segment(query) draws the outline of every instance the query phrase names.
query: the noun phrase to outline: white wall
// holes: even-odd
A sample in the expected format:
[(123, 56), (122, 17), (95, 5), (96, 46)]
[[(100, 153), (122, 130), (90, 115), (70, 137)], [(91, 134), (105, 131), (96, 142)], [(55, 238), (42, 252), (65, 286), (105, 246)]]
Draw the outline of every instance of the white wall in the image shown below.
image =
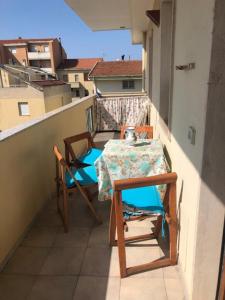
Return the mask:
[[(153, 25), (153, 53), (148, 52), (148, 57), (153, 57), (152, 66), (153, 70), (152, 89), (152, 101), (151, 122), (155, 130), (155, 137), (160, 137), (166, 145), (171, 156), (173, 171), (177, 172), (178, 176), (177, 203), (178, 207), (178, 214), (180, 225), (179, 248), (179, 261), (186, 286), (188, 299), (192, 299), (193, 295), (193, 287), (194, 275), (196, 268), (195, 261), (197, 237), (197, 227), (198, 223), (201, 180), (201, 173), (204, 144), (205, 124), (211, 51), (214, 7), (214, 1), (208, 0), (201, 0), (197, 1), (191, 0), (180, 0), (176, 2), (176, 12), (174, 20), (174, 60), (172, 63), (172, 79), (170, 128), (167, 127), (160, 117), (159, 111), (160, 103), (160, 73), (161, 29)], [(188, 71), (176, 71), (175, 66), (193, 62), (196, 64), (196, 69)], [(189, 126), (194, 126), (196, 130), (196, 144), (192, 146), (187, 137)], [(215, 294), (215, 285), (212, 290), (209, 285), (210, 293), (206, 290), (202, 292), (200, 299), (212, 299), (213, 291)], [(151, 33), (151, 28), (149, 28), (146, 38), (146, 48), (148, 49), (149, 41)], [(149, 78), (145, 78), (147, 87)]]
[[(128, 94), (140, 92), (142, 91), (142, 80), (140, 79), (134, 79), (135, 82), (135, 88), (133, 89), (123, 89), (122, 86), (122, 79), (114, 80), (107, 80), (95, 79), (95, 85), (99, 92), (100, 92), (103, 94), (111, 93), (109, 94), (116, 93), (130, 93)], [(128, 79), (124, 79), (124, 80), (128, 80)], [(134, 80), (132, 79), (130, 79), (130, 80)]]

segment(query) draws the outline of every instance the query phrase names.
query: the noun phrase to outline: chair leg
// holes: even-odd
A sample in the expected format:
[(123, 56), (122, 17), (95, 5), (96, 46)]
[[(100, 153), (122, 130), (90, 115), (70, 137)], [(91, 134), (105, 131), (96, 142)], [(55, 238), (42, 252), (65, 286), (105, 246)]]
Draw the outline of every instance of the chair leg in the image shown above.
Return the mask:
[(80, 188), (80, 191), (86, 201), (86, 202), (95, 218), (100, 225), (102, 222), (101, 218), (98, 216), (92, 204), (88, 194), (86, 191), (87, 190), (81, 190)]
[(156, 221), (156, 226), (155, 224), (154, 232), (155, 238), (158, 238), (161, 231), (162, 225), (162, 216), (159, 216)]
[(115, 208), (115, 204), (114, 199), (112, 199), (111, 204), (110, 220), (109, 231), (109, 242), (110, 246), (112, 246), (116, 245), (115, 235), (116, 231), (116, 223)]
[(64, 187), (63, 189), (63, 214), (64, 230), (66, 232), (68, 232), (69, 224), (68, 206), (68, 198), (67, 191)]
[(169, 223), (169, 228), (170, 246), (170, 256), (171, 264), (176, 264), (177, 262), (177, 225), (176, 206), (176, 186), (175, 184), (171, 184), (170, 188), (169, 203), (169, 212), (171, 220)]
[(120, 272), (121, 278), (123, 278), (127, 276), (126, 260), (125, 243), (124, 230), (123, 211), (122, 204), (121, 193), (117, 192), (115, 192), (114, 200), (115, 202), (116, 225), (117, 231), (117, 236), (118, 240), (117, 241), (119, 258), (120, 268)]

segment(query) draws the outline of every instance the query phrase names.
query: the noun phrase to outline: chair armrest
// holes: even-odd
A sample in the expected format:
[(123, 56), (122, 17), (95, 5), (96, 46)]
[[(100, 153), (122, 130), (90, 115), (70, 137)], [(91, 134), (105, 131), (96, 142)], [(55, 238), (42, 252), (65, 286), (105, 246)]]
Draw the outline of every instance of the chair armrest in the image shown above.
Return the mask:
[(149, 186), (175, 183), (177, 179), (177, 175), (174, 171), (173, 173), (168, 173), (152, 176), (149, 177), (133, 178), (119, 180), (115, 180), (113, 184), (113, 190), (116, 191), (120, 191), (122, 190), (135, 188)]

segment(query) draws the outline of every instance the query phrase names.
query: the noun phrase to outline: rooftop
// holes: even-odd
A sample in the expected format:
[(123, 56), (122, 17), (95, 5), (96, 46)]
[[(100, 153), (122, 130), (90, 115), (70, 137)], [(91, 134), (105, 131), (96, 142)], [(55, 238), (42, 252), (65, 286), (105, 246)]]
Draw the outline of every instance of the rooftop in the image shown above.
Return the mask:
[(4, 40), (0, 40), (0, 44), (17, 44), (24, 43), (37, 42), (41, 41), (39, 42), (44, 42), (54, 40), (57, 38), (29, 38), (31, 39), (27, 38), (16, 38), (18, 39)]
[(142, 61), (138, 60), (131, 60), (129, 61), (106, 61), (98, 62), (92, 70), (89, 75), (91, 77), (101, 77), (122, 76), (142, 76)]
[(36, 80), (32, 81), (32, 82), (42, 87), (47, 86), (51, 86), (62, 85), (67, 84), (64, 81), (60, 80)]
[(59, 65), (58, 69), (77, 69), (81, 70), (85, 69), (86, 70), (90, 70), (94, 67), (96, 63), (103, 61), (103, 58), (78, 58), (74, 59), (65, 59), (64, 62)]

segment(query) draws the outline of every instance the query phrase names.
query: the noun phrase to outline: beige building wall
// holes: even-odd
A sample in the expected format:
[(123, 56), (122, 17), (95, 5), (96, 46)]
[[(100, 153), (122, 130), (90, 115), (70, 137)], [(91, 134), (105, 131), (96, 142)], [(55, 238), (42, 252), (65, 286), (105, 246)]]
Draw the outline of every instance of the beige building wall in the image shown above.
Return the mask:
[[(125, 78), (111, 79), (112, 78), (104, 79), (97, 79), (97, 77), (94, 81), (95, 85), (95, 89), (99, 91), (100, 93), (104, 95), (117, 93), (121, 94), (121, 93), (125, 94), (129, 94), (138, 93), (142, 92), (142, 79)], [(122, 86), (122, 81), (124, 80), (134, 80), (135, 84), (135, 88), (133, 89), (123, 89)]]
[[(187, 294), (187, 299), (214, 299), (216, 290), (221, 240), (224, 216), (224, 209), (222, 205), (215, 205), (215, 210), (208, 226), (209, 211), (198, 211), (201, 201), (200, 194), (201, 188), (204, 183), (201, 177), (206, 119), (206, 111), (208, 96), (208, 87), (210, 68), (214, 11), (214, 2), (209, 0), (191, 1), (180, 0), (176, 2), (176, 13), (174, 17), (174, 36), (172, 41), (174, 48), (172, 58), (170, 89), (170, 99), (169, 126), (165, 124), (160, 115), (160, 101), (163, 97), (162, 86), (165, 82), (160, 56), (162, 49), (164, 34), (161, 27), (150, 25), (146, 37), (146, 47), (147, 57), (145, 69), (152, 67), (147, 73), (145, 85), (151, 96), (152, 103), (151, 116), (151, 123), (154, 127), (154, 134), (155, 138), (159, 137), (165, 144), (169, 152), (172, 162), (172, 170), (178, 173), (177, 206), (180, 233), (178, 247), (179, 259)], [(182, 65), (195, 62), (195, 69), (188, 71), (175, 70), (175, 65)], [(191, 125), (196, 129), (195, 145), (191, 144), (188, 138), (188, 130)], [(214, 238), (207, 238), (207, 231), (197, 231), (200, 223), (203, 229), (214, 225)], [(195, 252), (198, 244), (200, 249), (206, 252), (210, 251), (208, 262), (204, 258), (204, 253)], [(160, 19), (163, 19), (165, 11), (163, 6), (168, 5), (168, 1), (162, 1)], [(212, 191), (208, 191), (208, 201), (213, 200)], [(200, 285), (194, 284), (198, 278)], [(151, 49), (151, 39), (153, 39), (153, 46)], [(213, 222), (213, 216), (215, 219), (217, 213), (217, 220)], [(214, 244), (215, 250), (211, 251)], [(204, 265), (204, 270), (200, 267)]]
[[(54, 86), (44, 87), (43, 91), (37, 89), (31, 86), (14, 88), (12, 87), (4, 88), (0, 88), (0, 130), (5, 130), (11, 128), (35, 118), (36, 118), (48, 112), (56, 109), (71, 102), (72, 100), (71, 91), (69, 85), (60, 85), (58, 86)], [(27, 102), (29, 107), (29, 115), (25, 116), (20, 116), (19, 111), (19, 102)]]
[[(0, 156), (5, 159), (1, 160), (0, 176), (1, 188), (0, 215), (0, 238), (1, 242), (0, 249), (0, 267), (5, 263), (7, 256), (11, 254), (33, 220), (48, 199), (55, 196), (56, 189), (54, 180), (55, 174), (55, 158), (53, 154), (53, 145), (57, 144), (63, 154), (64, 150), (63, 138), (86, 131), (86, 109), (93, 106), (93, 97), (90, 97), (77, 103), (72, 103), (42, 117), (31, 125), (23, 125), (14, 132), (7, 131), (0, 139)], [(84, 145), (79, 144), (75, 150), (82, 153)]]
[[(43, 93), (29, 86), (27, 87), (11, 88), (0, 88), (0, 130), (2, 131), (13, 127), (35, 118), (45, 113), (45, 107)], [(20, 116), (18, 104), (20, 102), (27, 102), (29, 107), (29, 116)]]
[(44, 90), (44, 98), (45, 108), (45, 112), (50, 112), (48, 111), (54, 110), (64, 105), (68, 104), (72, 101), (71, 90), (69, 85), (58, 85), (60, 86), (55, 86), (45, 87)]
[[(58, 70), (57, 72), (59, 79), (63, 80), (63, 75), (67, 75), (68, 77), (68, 83), (71, 84), (71, 88), (79, 88), (80, 90), (80, 97), (84, 97), (85, 95), (84, 91), (85, 89), (88, 90), (89, 95), (95, 94), (94, 93), (94, 82), (91, 80), (85, 80), (85, 75), (84, 77), (85, 72), (86, 74), (90, 73), (86, 71), (68, 70)], [(75, 81), (75, 75), (79, 76), (78, 77), (78, 81)], [(76, 85), (77, 82), (77, 87)]]

